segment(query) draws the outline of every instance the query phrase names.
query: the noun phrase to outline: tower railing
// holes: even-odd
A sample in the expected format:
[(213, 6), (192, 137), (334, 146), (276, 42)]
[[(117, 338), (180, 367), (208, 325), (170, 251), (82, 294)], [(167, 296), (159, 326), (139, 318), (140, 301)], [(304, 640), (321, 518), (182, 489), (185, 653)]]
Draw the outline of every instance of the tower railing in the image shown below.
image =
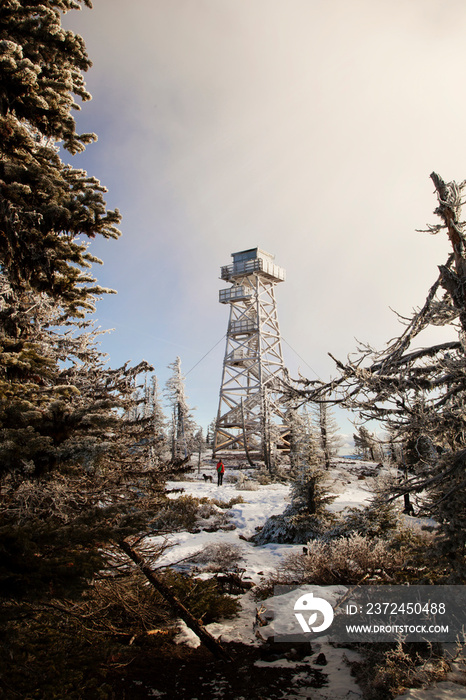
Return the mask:
[(258, 330), (258, 324), (256, 321), (245, 319), (231, 321), (229, 325), (229, 332), (235, 335), (237, 334), (250, 333)]
[(252, 291), (241, 285), (237, 285), (227, 289), (219, 290), (219, 303), (229, 303), (236, 300), (241, 300), (250, 299), (252, 296)]
[(255, 258), (255, 259), (238, 262), (225, 266), (221, 266), (221, 279), (225, 280), (229, 280), (236, 277), (245, 276), (259, 272), (272, 279), (278, 281), (285, 281), (286, 277), (285, 270), (272, 262), (261, 258)]

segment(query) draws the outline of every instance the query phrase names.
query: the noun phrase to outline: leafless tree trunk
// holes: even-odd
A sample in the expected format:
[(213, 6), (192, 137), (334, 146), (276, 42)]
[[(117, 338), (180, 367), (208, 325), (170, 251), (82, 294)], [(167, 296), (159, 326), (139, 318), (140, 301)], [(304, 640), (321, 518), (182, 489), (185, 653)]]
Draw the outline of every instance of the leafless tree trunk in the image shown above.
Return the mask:
[(241, 398), (241, 418), (242, 424), (243, 438), (245, 453), (248, 462), (251, 467), (255, 466), (250, 456), (248, 446), (246, 429), (245, 424), (245, 420), (244, 407), (243, 398)]
[(327, 405), (322, 402), (319, 406), (319, 416), (320, 438), (321, 445), (324, 459), (325, 469), (328, 470), (330, 469), (330, 455), (329, 438), (327, 428)]
[(189, 611), (152, 570), (144, 560), (142, 556), (125, 540), (118, 544), (125, 553), (139, 568), (151, 584), (164, 598), (170, 605), (179, 617), (181, 617), (190, 629), (194, 631), (201, 641), (216, 657), (225, 661), (233, 660), (221, 645)]
[(466, 333), (466, 246), (465, 223), (460, 221), (461, 207), (461, 193), (464, 183), (458, 186), (455, 182), (447, 183), (434, 171), (430, 176), (436, 188), (439, 203), (435, 213), (443, 220), (452, 246), (455, 265), (455, 271), (445, 266), (440, 266), (441, 278), (441, 283), (444, 288), (451, 296), (454, 306), (459, 309), (459, 317), (463, 333)]

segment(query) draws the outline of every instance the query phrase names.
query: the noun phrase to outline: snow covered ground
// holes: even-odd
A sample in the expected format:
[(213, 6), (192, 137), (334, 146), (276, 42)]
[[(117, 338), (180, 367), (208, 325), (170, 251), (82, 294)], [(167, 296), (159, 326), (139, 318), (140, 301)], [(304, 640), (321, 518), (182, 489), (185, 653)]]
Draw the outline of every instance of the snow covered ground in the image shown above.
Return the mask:
[[(199, 498), (206, 497), (226, 502), (241, 496), (245, 502), (236, 504), (229, 512), (231, 516), (229, 522), (235, 525), (235, 529), (209, 532), (205, 530), (195, 533), (181, 532), (171, 536), (170, 541), (174, 546), (168, 549), (158, 561), (157, 565), (173, 564), (211, 545), (219, 543), (229, 543), (241, 548), (242, 560), (239, 565), (245, 569), (244, 577), (258, 584), (275, 569), (287, 554), (294, 551), (302, 551), (302, 545), (271, 544), (256, 546), (242, 538), (250, 538), (265, 521), (272, 515), (281, 513), (289, 501), (289, 486), (278, 484), (255, 486), (253, 490), (239, 490), (230, 479), (246, 472), (228, 468), (223, 486), (217, 487), (213, 465), (204, 465), (201, 469), (201, 474), (196, 474), (188, 481), (168, 482), (168, 488), (184, 489), (184, 495), (191, 495)], [(259, 664), (290, 666), (313, 665), (328, 676), (328, 684), (323, 688), (290, 690), (287, 700), (296, 700), (309, 697), (315, 700), (356, 700), (362, 697), (362, 693), (351, 674), (347, 659), (351, 660), (357, 656), (353, 650), (333, 647), (327, 643), (325, 636), (312, 643), (312, 655), (298, 662), (287, 658), (257, 662)], [(250, 591), (240, 597), (242, 607), (238, 617), (210, 624), (207, 628), (213, 635), (225, 642), (238, 642), (258, 646), (273, 633), (272, 600), (263, 603), (267, 610), (263, 615), (270, 623), (256, 630), (253, 625), (259, 604), (253, 598)], [(330, 473), (331, 491), (338, 496), (330, 508), (335, 511), (366, 502), (370, 496), (373, 464), (359, 461), (339, 459)], [(426, 690), (412, 690), (398, 700), (466, 700), (466, 687), (449, 680)], [(178, 642), (196, 646), (200, 643), (198, 638), (181, 621)], [(326, 666), (316, 665), (316, 659), (322, 652), (325, 656)], [(212, 475), (214, 484), (204, 480), (202, 474)]]

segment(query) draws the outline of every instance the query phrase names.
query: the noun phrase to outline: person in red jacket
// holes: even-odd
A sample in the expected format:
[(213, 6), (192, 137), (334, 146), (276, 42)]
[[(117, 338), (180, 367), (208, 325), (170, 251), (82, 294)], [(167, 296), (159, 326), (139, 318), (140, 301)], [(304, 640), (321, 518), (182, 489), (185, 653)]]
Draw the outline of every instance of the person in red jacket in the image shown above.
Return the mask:
[(222, 485), (223, 481), (223, 477), (225, 469), (223, 462), (220, 459), (216, 466), (218, 478), (218, 486)]

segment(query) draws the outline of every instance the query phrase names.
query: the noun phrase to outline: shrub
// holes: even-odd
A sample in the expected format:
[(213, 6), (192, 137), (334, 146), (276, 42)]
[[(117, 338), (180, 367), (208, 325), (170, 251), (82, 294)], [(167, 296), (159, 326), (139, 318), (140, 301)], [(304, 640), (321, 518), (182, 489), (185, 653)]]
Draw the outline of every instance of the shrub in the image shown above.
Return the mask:
[(200, 518), (205, 519), (209, 519), (212, 515), (216, 515), (218, 512), (218, 506), (217, 506), (210, 502), (206, 503), (200, 503), (198, 509), (197, 513)]
[(152, 530), (172, 532), (173, 531), (188, 530), (194, 527), (196, 522), (199, 503), (199, 499), (186, 495), (182, 495), (174, 499), (167, 499), (164, 504), (158, 511), (151, 523)]
[(362, 578), (373, 575), (377, 570), (390, 574), (400, 568), (405, 560), (403, 552), (392, 550), (387, 542), (355, 534), (347, 538), (328, 541), (321, 539), (308, 542), (308, 554), (294, 553), (287, 556), (284, 561), (266, 581), (258, 587), (257, 593), (259, 597), (267, 597), (275, 585), (293, 585), (316, 584), (320, 585), (343, 584), (358, 584)]
[(4, 604), (2, 608), (2, 630), (4, 634), (0, 639), (0, 655), (1, 697), (18, 697), (42, 700), (61, 700), (65, 698), (72, 700), (109, 700), (115, 697), (106, 677), (118, 658), (121, 664), (132, 662), (135, 655), (135, 646), (129, 646), (134, 639), (152, 646), (162, 643), (160, 636), (146, 636), (146, 632), (154, 628), (166, 628), (170, 623), (171, 612), (151, 587), (147, 586), (145, 578), (138, 570), (120, 576), (100, 579), (79, 599), (71, 601), (51, 598), (48, 604)]
[(352, 533), (379, 538), (391, 538), (394, 532), (400, 525), (400, 517), (395, 505), (381, 498), (375, 497), (366, 505), (360, 508), (348, 508), (342, 513), (333, 533), (329, 533), (330, 536), (336, 537), (347, 536)]
[(167, 499), (152, 521), (151, 526), (154, 531), (169, 532), (184, 530), (192, 530), (196, 525), (200, 519), (207, 519), (216, 514), (218, 522), (216, 523), (219, 527), (226, 522), (228, 515), (219, 511), (219, 509), (226, 511), (238, 503), (244, 502), (241, 497), (237, 497), (225, 502), (215, 499), (211, 499), (204, 497), (200, 499), (189, 495), (182, 495), (177, 498)]
[(201, 620), (203, 624), (208, 624), (223, 618), (230, 618), (236, 615), (240, 607), (238, 602), (233, 598), (219, 590), (217, 583), (214, 579), (203, 580), (179, 573), (171, 569), (167, 569), (163, 575), (164, 583), (170, 586), (172, 591), (194, 616)]
[(192, 561), (197, 564), (202, 564), (207, 565), (202, 569), (205, 571), (218, 572), (235, 569), (243, 558), (243, 551), (240, 546), (230, 543), (216, 543), (208, 545), (203, 550), (193, 557)]
[(240, 503), (244, 503), (244, 499), (240, 496), (236, 496), (238, 497), (234, 497), (228, 501), (224, 501), (217, 499), (213, 498), (213, 499), (203, 498), (199, 501), (202, 503), (206, 503), (209, 502), (220, 508), (225, 509), (230, 509), (235, 505)]
[(400, 641), (395, 644), (361, 644), (358, 649), (363, 657), (363, 661), (351, 663), (353, 672), (364, 693), (364, 697), (368, 700), (390, 700), (403, 693), (409, 688), (422, 687), (445, 678), (446, 674), (451, 668), (449, 663), (443, 655), (440, 645), (434, 645), (427, 643), (404, 643)]
[(287, 544), (302, 544), (311, 539), (321, 537), (334, 523), (336, 519), (335, 515), (327, 511), (322, 512), (319, 514), (310, 514), (303, 511), (297, 512), (291, 503), (282, 514), (271, 516), (266, 522), (263, 528), (254, 538), (256, 544), (278, 543)]
[(329, 482), (327, 474), (322, 470), (314, 466), (307, 467), (303, 466), (296, 475), (291, 487), (291, 502), (282, 514), (271, 516), (262, 529), (255, 537), (255, 542), (259, 544), (274, 542), (288, 544), (303, 543), (311, 539), (320, 537), (337, 521), (337, 517), (326, 508), (336, 497), (329, 494)]
[(261, 485), (269, 485), (273, 483), (287, 483), (289, 480), (289, 473), (280, 465), (276, 466), (273, 472), (269, 471), (264, 464), (260, 464), (258, 469), (254, 470), (250, 476), (254, 480)]
[(240, 490), (244, 490), (255, 491), (259, 489), (259, 485), (256, 481), (251, 479), (246, 475), (241, 473), (238, 478), (236, 482), (236, 489)]

